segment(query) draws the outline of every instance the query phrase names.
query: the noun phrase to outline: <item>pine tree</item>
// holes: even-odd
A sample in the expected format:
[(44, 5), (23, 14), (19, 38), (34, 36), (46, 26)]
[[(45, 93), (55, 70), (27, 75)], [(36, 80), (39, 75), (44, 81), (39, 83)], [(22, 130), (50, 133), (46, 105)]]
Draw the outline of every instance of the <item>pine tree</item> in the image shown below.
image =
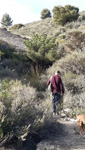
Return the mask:
[(57, 48), (58, 46), (56, 42), (56, 38), (54, 37), (52, 37), (48, 38), (46, 34), (43, 34), (39, 35), (34, 35), (34, 37), (32, 39), (25, 41), (25, 44), (27, 48), (27, 54), (29, 58), (33, 61), (35, 65), (40, 66), (43, 68), (46, 64), (50, 64), (54, 62), (58, 59), (59, 59), (59, 55), (57, 51)]
[(5, 13), (2, 17), (1, 21), (2, 27), (6, 27), (11, 26), (13, 21), (9, 15), (10, 14)]
[(51, 14), (50, 10), (46, 9), (43, 9), (41, 13), (41, 19), (44, 19), (49, 17), (50, 18), (51, 18)]
[(68, 22), (74, 21), (78, 19), (79, 15), (79, 9), (76, 7), (69, 5), (64, 6), (66, 7), (59, 6), (55, 6), (53, 9), (53, 19), (55, 24), (58, 25), (63, 25), (67, 23)]

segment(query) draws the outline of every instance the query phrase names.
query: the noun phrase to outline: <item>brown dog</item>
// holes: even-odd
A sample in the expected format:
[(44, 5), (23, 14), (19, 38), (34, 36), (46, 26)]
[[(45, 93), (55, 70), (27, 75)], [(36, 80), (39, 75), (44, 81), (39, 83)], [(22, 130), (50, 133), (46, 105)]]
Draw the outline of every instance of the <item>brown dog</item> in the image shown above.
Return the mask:
[(77, 121), (79, 128), (80, 132), (80, 136), (82, 134), (81, 131), (84, 130), (85, 120), (85, 114), (79, 114), (81, 115), (77, 115)]

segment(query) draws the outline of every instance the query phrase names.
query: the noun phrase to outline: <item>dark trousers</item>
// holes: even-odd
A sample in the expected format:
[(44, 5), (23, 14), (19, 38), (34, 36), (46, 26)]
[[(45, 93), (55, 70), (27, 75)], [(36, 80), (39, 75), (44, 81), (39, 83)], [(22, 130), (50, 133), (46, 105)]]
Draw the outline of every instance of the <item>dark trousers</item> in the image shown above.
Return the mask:
[(61, 98), (59, 93), (52, 93), (52, 105), (53, 113), (56, 113), (56, 106), (57, 108), (57, 114), (58, 112), (60, 108), (59, 109), (60, 105), (60, 100)]

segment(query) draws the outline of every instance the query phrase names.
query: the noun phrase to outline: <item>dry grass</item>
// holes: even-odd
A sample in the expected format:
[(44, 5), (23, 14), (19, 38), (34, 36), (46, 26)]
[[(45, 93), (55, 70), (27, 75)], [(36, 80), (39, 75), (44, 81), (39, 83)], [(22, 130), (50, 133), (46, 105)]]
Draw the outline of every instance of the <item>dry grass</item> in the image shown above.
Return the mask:
[[(10, 27), (9, 31), (11, 31), (13, 33), (18, 34), (22, 36), (23, 34), (24, 38), (26, 36), (31, 37), (35, 34), (39, 34), (44, 33), (48, 36), (56, 36), (56, 37), (61, 34), (66, 33), (67, 33), (73, 30), (82, 31), (82, 26), (85, 26), (85, 21), (83, 20), (79, 21), (78, 19), (76, 22), (72, 22), (68, 23), (64, 26), (57, 26), (57, 27), (54, 25), (53, 18), (47, 18), (39, 21), (37, 21), (30, 23), (26, 24), (20, 28), (18, 29), (13, 29), (13, 25), (12, 27)], [(85, 31), (84, 29), (83, 32)], [(82, 14), (81, 15), (82, 17)], [(14, 26), (15, 28), (15, 25)]]
[(49, 115), (51, 114), (51, 111), (49, 111), (50, 105), (49, 106), (49, 101), (45, 99), (42, 101), (38, 96), (37, 98), (37, 93), (35, 89), (28, 84), (26, 85), (21, 83), (21, 81), (17, 80), (16, 81), (12, 80), (10, 81), (4, 80), (0, 82), (0, 124), (1, 124), (0, 128), (2, 132), (1, 131), (0, 136), (4, 136), (9, 132), (14, 131), (14, 135), (18, 137), (20, 140), (24, 140), (21, 137), (25, 135), (26, 136), (29, 134), (35, 134), (40, 128), (44, 128), (44, 127), (47, 123), (47, 121), (53, 116)]

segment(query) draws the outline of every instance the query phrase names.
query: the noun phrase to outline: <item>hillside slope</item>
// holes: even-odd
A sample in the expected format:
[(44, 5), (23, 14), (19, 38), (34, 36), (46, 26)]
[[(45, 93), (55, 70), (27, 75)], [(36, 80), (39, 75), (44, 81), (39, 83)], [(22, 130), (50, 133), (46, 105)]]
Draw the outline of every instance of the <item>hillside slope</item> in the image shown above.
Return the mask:
[(26, 48), (23, 42), (24, 39), (18, 35), (13, 34), (5, 29), (4, 28), (0, 28), (0, 40), (2, 40), (10, 44), (15, 48), (17, 52), (21, 52), (21, 53), (26, 51)]
[(48, 18), (38, 21), (36, 21), (31, 23), (25, 24), (21, 27), (20, 28), (16, 28), (16, 25), (13, 26), (9, 28), (9, 31), (15, 34), (22, 35), (27, 37), (31, 37), (35, 34), (39, 34), (44, 33), (48, 36), (56, 36), (56, 37), (63, 33), (66, 33), (70, 31), (71, 30), (77, 30), (81, 31), (84, 30), (85, 32), (84, 25), (85, 27), (85, 22), (84, 20), (80, 21), (78, 20), (75, 22), (71, 22), (67, 24), (64, 26), (60, 26), (60, 25), (56, 27), (54, 23), (52, 18)]

